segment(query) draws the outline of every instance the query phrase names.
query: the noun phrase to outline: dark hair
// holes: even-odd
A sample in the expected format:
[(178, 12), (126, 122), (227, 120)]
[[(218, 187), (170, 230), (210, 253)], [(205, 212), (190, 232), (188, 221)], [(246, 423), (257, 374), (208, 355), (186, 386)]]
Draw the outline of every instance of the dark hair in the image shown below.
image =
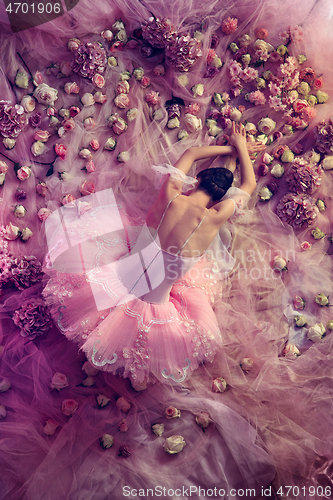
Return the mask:
[(199, 181), (198, 190), (203, 190), (211, 198), (213, 202), (219, 201), (226, 193), (231, 186), (233, 181), (233, 173), (229, 170), (225, 168), (220, 167), (216, 168), (209, 168), (201, 171), (196, 175)]

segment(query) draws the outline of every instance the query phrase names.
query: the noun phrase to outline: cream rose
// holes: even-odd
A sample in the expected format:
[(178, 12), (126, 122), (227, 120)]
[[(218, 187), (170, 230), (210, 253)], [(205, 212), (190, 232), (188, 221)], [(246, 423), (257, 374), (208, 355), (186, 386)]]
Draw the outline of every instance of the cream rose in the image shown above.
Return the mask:
[(0, 173), (2, 174), (6, 174), (8, 170), (8, 166), (6, 162), (4, 161), (0, 161)]
[(190, 133), (195, 132), (202, 129), (202, 124), (201, 119), (199, 119), (195, 116), (189, 113), (188, 113), (184, 115), (184, 122), (186, 126)]
[(38, 140), (39, 141), (34, 142), (31, 147), (31, 151), (34, 156), (38, 156), (42, 155), (45, 151), (46, 147), (44, 143), (43, 142)]
[(325, 157), (322, 161), (320, 165), (325, 170), (329, 170), (333, 169), (333, 155), (327, 155), (329, 156), (325, 156)]
[(39, 103), (50, 106), (54, 106), (54, 101), (57, 100), (58, 96), (58, 91), (44, 83), (43, 83), (39, 85), (38, 85), (34, 91), (33, 95), (37, 100)]
[(196, 416), (196, 423), (204, 429), (208, 427), (212, 420), (211, 419), (208, 412), (204, 412), (204, 411), (202, 412)]
[(50, 436), (54, 435), (55, 432), (59, 425), (56, 421), (52, 419), (48, 419), (46, 422), (46, 424), (43, 429), (43, 431), (46, 435)]
[(302, 327), (306, 325), (307, 324), (307, 320), (305, 316), (301, 315), (295, 317), (295, 323), (297, 327)]
[(69, 382), (69, 378), (65, 375), (59, 372), (56, 372), (53, 376), (51, 380), (51, 384), (50, 384), (52, 389), (55, 389), (59, 391), (64, 388), (68, 386)]
[(126, 114), (128, 121), (131, 122), (137, 118), (138, 114), (138, 109), (136, 108), (132, 108), (128, 110)]
[(173, 119), (168, 120), (167, 124), (167, 128), (171, 129), (178, 128), (179, 128), (180, 124), (178, 117), (171, 118)]
[(282, 256), (276, 256), (273, 261), (272, 266), (273, 270), (276, 271), (282, 271), (287, 270), (287, 264), (285, 260), (285, 259), (282, 258)]
[(21, 105), (22, 105), (26, 112), (30, 112), (34, 111), (36, 104), (35, 98), (34, 100), (32, 96), (29, 96), (27, 95), (23, 97), (21, 101)]
[(241, 359), (240, 366), (244, 372), (248, 372), (253, 369), (254, 364), (253, 360), (251, 358), (247, 357)]
[(271, 133), (272, 133), (276, 126), (276, 122), (271, 119), (272, 118), (267, 117), (266, 118), (262, 118), (258, 123), (258, 130), (263, 133), (263, 134), (268, 135)]
[(204, 85), (200, 83), (195, 85), (191, 88), (194, 97), (201, 96), (203, 95), (204, 91)]
[(180, 410), (172, 406), (168, 406), (164, 411), (164, 414), (167, 419), (171, 419), (180, 418), (181, 414)]
[(25, 216), (27, 211), (25, 207), (22, 205), (16, 205), (14, 209), (14, 215), (17, 217), (21, 218)]
[(21, 240), (23, 241), (27, 241), (33, 234), (33, 233), (28, 227), (21, 230)]
[(165, 441), (163, 447), (165, 451), (169, 454), (176, 454), (182, 451), (186, 444), (186, 443), (183, 437), (179, 435), (175, 435), (168, 437)]
[(110, 399), (104, 395), (99, 394), (96, 399), (97, 399), (97, 403), (100, 408), (105, 407), (110, 401)]
[(16, 144), (16, 140), (8, 137), (3, 139), (3, 144), (5, 148), (9, 150), (14, 148), (15, 144)]
[(323, 306), (328, 306), (329, 304), (329, 300), (327, 296), (322, 293), (320, 293), (315, 297), (315, 301), (318, 305)]
[(106, 142), (103, 149), (111, 151), (115, 149), (116, 145), (116, 142), (111, 136)]
[(92, 158), (92, 154), (90, 150), (86, 148), (84, 148), (80, 150), (79, 153), (80, 158), (91, 160)]
[(108, 434), (104, 434), (100, 439), (100, 445), (103, 449), (107, 449), (111, 447), (113, 447), (112, 446), (114, 442), (113, 436), (112, 436)]
[(27, 89), (29, 85), (29, 79), (27, 74), (23, 72), (17, 72), (15, 79), (15, 83), (18, 87), (23, 89)]
[(276, 178), (279, 178), (283, 176), (285, 170), (284, 169), (283, 165), (276, 163), (271, 170), (271, 175)]
[(122, 109), (129, 107), (130, 103), (130, 101), (128, 95), (124, 93), (120, 93), (122, 94), (118, 94), (114, 99), (114, 104), (118, 107)]
[(130, 159), (130, 155), (128, 151), (123, 151), (125, 152), (120, 152), (117, 156), (117, 160), (124, 163), (128, 161)]
[(326, 330), (323, 324), (324, 323), (318, 323), (309, 328), (309, 330), (307, 332), (307, 338), (312, 341), (315, 342), (319, 342), (322, 338), (326, 332)]
[(90, 93), (86, 93), (81, 97), (81, 101), (84, 106), (90, 106), (94, 104), (95, 102), (94, 96)]
[(152, 432), (157, 436), (161, 437), (164, 432), (164, 424), (153, 424), (151, 427)]

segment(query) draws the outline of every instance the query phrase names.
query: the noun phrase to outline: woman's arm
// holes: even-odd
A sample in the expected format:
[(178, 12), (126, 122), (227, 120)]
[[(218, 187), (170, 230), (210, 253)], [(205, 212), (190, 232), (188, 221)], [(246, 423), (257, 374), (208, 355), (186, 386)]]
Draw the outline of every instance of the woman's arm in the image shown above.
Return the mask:
[[(252, 163), (250, 159), (249, 153), (246, 140), (246, 133), (243, 124), (236, 124), (233, 121), (232, 126), (232, 132), (228, 140), (229, 144), (235, 147), (237, 151), (237, 155), (239, 159), (240, 170), (241, 176), (241, 182), (240, 189), (241, 189), (251, 195), (256, 186), (256, 181)], [(257, 150), (263, 149), (265, 147), (259, 144)]]
[(227, 155), (233, 155), (237, 154), (236, 148), (231, 145), (225, 146), (212, 146), (192, 147), (185, 151), (175, 165), (175, 167), (182, 171), (186, 174), (188, 173), (194, 161), (201, 159), (213, 157), (220, 155), (224, 156)]

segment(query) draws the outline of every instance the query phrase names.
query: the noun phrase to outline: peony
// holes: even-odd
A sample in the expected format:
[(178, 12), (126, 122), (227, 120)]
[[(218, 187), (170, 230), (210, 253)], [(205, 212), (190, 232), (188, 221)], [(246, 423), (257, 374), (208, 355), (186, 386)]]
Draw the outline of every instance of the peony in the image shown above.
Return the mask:
[(54, 102), (58, 97), (58, 90), (51, 87), (44, 83), (39, 84), (34, 91), (33, 95), (37, 100), (39, 103), (50, 106), (54, 106)]
[(271, 118), (267, 117), (266, 118), (262, 118), (257, 124), (258, 130), (266, 135), (268, 135), (272, 133), (276, 126), (276, 122), (274, 122)]
[(276, 271), (282, 271), (287, 270), (287, 265), (286, 261), (281, 257), (283, 256), (276, 256), (273, 261), (272, 266), (273, 270)]
[(80, 92), (80, 88), (76, 82), (67, 82), (64, 87), (64, 91), (68, 94), (77, 94)]
[(21, 104), (26, 112), (30, 112), (34, 111), (36, 105), (36, 101), (34, 100), (32, 96), (26, 95), (21, 100)]
[(181, 416), (181, 411), (176, 408), (172, 406), (168, 406), (164, 411), (164, 415), (165, 415), (167, 419), (171, 419), (178, 418)]
[(165, 18), (162, 19), (150, 17), (146, 24), (142, 26), (142, 36), (144, 40), (152, 46), (158, 48), (165, 48), (171, 43), (173, 39), (177, 34), (176, 29), (169, 20)]
[(97, 73), (93, 76), (92, 81), (92, 82), (96, 87), (100, 88), (103, 88), (105, 84), (105, 77), (104, 79), (103, 75)]
[(300, 352), (296, 346), (292, 344), (287, 344), (284, 349), (283, 352), (284, 356), (288, 359), (294, 359), (301, 354), (300, 353)]
[(67, 399), (62, 401), (62, 411), (65, 415), (70, 417), (74, 415), (78, 408), (78, 402), (73, 399)]
[(43, 222), (44, 221), (52, 214), (52, 211), (46, 208), (41, 208), (37, 213), (38, 218)]
[(14, 322), (20, 329), (20, 336), (27, 337), (31, 340), (46, 333), (52, 326), (52, 320), (44, 301), (40, 298), (32, 298), (27, 300), (22, 303), (21, 308), (15, 311), (12, 318)]
[(315, 301), (318, 305), (323, 306), (329, 306), (329, 301), (327, 296), (322, 293), (320, 293), (315, 297)]
[(208, 412), (199, 412), (201, 413), (196, 416), (196, 421), (197, 425), (201, 426), (203, 429), (207, 428), (212, 420), (211, 419)]
[(322, 170), (319, 165), (310, 163), (304, 158), (296, 158), (290, 166), (286, 176), (286, 180), (288, 184), (291, 191), (299, 193), (303, 192), (308, 194), (312, 194), (318, 189), (321, 184), (322, 178)]
[(165, 451), (169, 454), (176, 454), (182, 451), (186, 444), (186, 443), (183, 437), (179, 435), (175, 435), (168, 437), (165, 441), (163, 447)]
[(224, 393), (227, 387), (227, 383), (225, 379), (221, 377), (217, 377), (219, 378), (215, 378), (212, 383), (212, 391), (216, 393)]
[(232, 18), (228, 17), (222, 21), (222, 31), (223, 33), (228, 35), (233, 33), (236, 31), (238, 24), (238, 19), (236, 18)]
[(120, 423), (118, 428), (120, 432), (125, 432), (123, 433), (127, 432), (128, 428), (126, 421), (126, 419), (123, 419)]
[(37, 140), (39, 141), (34, 142), (31, 147), (31, 151), (34, 156), (39, 156), (44, 153), (46, 148), (45, 144), (41, 141)]
[(90, 93), (86, 93), (81, 97), (81, 101), (84, 106), (90, 106), (94, 104), (95, 102), (94, 96)]
[[(245, 99), (247, 95), (248, 96), (248, 100), (256, 106), (260, 105), (264, 105), (266, 102), (266, 98), (264, 94), (259, 90), (255, 91), (254, 91), (248, 94), (246, 94)], [(270, 120), (269, 118), (266, 119)]]
[(54, 435), (55, 432), (59, 425), (54, 419), (48, 419), (46, 422), (46, 424), (43, 429), (43, 431), (46, 435), (50, 436)]
[(11, 383), (6, 379), (4, 378), (0, 380), (0, 392), (5, 392), (11, 388)]
[(128, 412), (129, 411), (131, 407), (131, 403), (125, 398), (123, 397), (119, 397), (116, 402), (117, 408), (124, 412)]
[(114, 104), (118, 107), (122, 109), (129, 107), (130, 103), (130, 102), (129, 98), (127, 94), (121, 93), (122, 94), (118, 94), (114, 99)]
[(69, 378), (65, 375), (59, 372), (56, 372), (53, 376), (51, 380), (51, 388), (59, 391), (64, 388), (68, 386), (69, 382)]
[(186, 113), (184, 117), (184, 122), (190, 133), (195, 132), (202, 129), (202, 123), (200, 118), (199, 120), (196, 116), (192, 115), (194, 114)]
[(320, 341), (326, 332), (326, 330), (323, 324), (324, 323), (316, 323), (316, 324), (309, 328), (309, 330), (307, 332), (307, 338), (312, 341), (315, 342), (316, 342)]
[(87, 195), (91, 194), (95, 192), (95, 186), (93, 182), (92, 181), (88, 181), (86, 180), (81, 184), (80, 188), (79, 188), (82, 195)]
[(103, 449), (107, 449), (111, 447), (113, 447), (112, 446), (114, 442), (113, 436), (112, 436), (108, 434), (104, 434), (100, 439), (100, 445)]
[(96, 399), (97, 399), (97, 403), (99, 407), (100, 408), (105, 407), (110, 401), (110, 399), (104, 395), (99, 394)]
[(161, 437), (164, 432), (164, 424), (153, 424), (151, 427), (152, 432), (157, 436)]

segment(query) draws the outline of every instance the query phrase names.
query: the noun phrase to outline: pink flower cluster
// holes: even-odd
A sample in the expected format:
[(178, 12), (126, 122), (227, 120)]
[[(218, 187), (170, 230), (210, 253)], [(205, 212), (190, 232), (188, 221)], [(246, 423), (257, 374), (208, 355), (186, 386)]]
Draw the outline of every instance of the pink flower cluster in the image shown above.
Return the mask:
[(6, 104), (3, 100), (0, 103), (0, 132), (3, 137), (14, 138), (18, 137), (21, 131), (23, 131), (26, 126), (28, 122), (23, 106), (19, 105), (20, 104), (12, 105)]
[(304, 158), (300, 157), (294, 160), (290, 166), (287, 172), (285, 177), (289, 187), (290, 191), (297, 193), (305, 193), (309, 195), (313, 194), (318, 188), (321, 184), (323, 171), (320, 165), (307, 162)]
[(174, 66), (178, 70), (182, 72), (188, 72), (192, 66), (202, 55), (201, 42), (187, 34), (187, 35), (178, 36), (173, 39), (170, 45), (166, 46), (166, 60), (169, 65)]
[(97, 73), (103, 73), (106, 67), (107, 61), (105, 49), (97, 42), (89, 42), (85, 43), (81, 43), (75, 53), (74, 58), (71, 64), (72, 68), (75, 73), (79, 73), (83, 77), (92, 79)]
[(10, 267), (10, 277), (9, 281), (12, 281), (15, 286), (20, 290), (23, 290), (35, 284), (40, 281), (43, 275), (42, 269), (42, 265), (35, 256), (23, 256), (12, 259)]
[(15, 311), (12, 318), (15, 324), (20, 327), (22, 336), (27, 337), (31, 340), (46, 333), (52, 327), (52, 320), (44, 301), (40, 298), (32, 298), (22, 303), (21, 308)]
[(318, 213), (318, 208), (305, 193), (297, 194), (287, 193), (280, 201), (277, 207), (277, 214), (281, 220), (297, 229), (313, 225)]
[(160, 19), (156, 18), (150, 18), (146, 24), (142, 28), (142, 36), (146, 42), (150, 44), (153, 47), (160, 48), (164, 48), (171, 43), (173, 39), (177, 33), (176, 29), (167, 18)]
[(326, 123), (324, 119), (315, 127), (314, 132), (315, 137), (316, 147), (321, 153), (325, 153), (331, 155), (333, 154), (333, 121), (330, 117)]

